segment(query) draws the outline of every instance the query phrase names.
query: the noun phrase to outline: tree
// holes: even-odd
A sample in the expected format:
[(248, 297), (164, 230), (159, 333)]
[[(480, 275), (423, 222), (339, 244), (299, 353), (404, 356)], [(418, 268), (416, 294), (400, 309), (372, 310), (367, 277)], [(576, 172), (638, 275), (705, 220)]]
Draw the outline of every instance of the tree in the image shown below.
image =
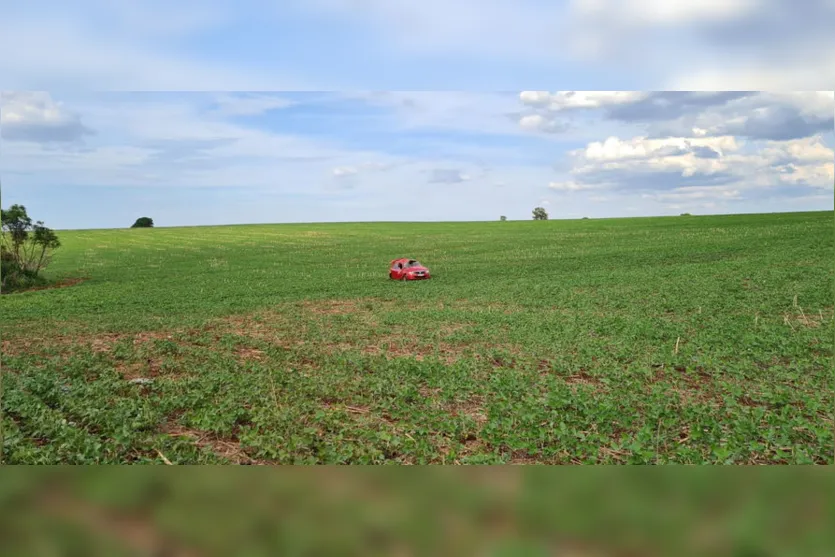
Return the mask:
[(43, 282), (39, 274), (51, 261), (52, 252), (61, 245), (54, 231), (44, 226), (42, 221), (33, 222), (24, 206), (15, 204), (7, 210), (0, 209), (0, 276), (0, 290), (13, 290)]
[(139, 217), (131, 227), (132, 228), (150, 228), (154, 226), (153, 221), (150, 217)]
[(503, 215), (501, 216), (500, 217), (500, 221), (506, 221), (507, 219), (507, 217)]
[(536, 207), (533, 211), (533, 220), (548, 220), (548, 215), (546, 211), (543, 207)]

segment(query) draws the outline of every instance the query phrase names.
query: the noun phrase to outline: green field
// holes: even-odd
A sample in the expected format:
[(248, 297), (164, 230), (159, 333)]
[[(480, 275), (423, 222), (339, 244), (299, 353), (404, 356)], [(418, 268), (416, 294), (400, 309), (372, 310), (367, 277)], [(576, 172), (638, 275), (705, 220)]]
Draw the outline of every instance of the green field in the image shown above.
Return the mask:
[[(276, 225), (59, 232), (62, 244), (46, 274), (65, 287), (5, 295), (0, 299), (4, 414), (4, 461), (10, 463), (549, 463), (833, 463), (833, 212), (791, 214), (529, 222)], [(401, 256), (420, 258), (435, 274), (431, 281), (404, 283), (387, 280), (388, 261)]]

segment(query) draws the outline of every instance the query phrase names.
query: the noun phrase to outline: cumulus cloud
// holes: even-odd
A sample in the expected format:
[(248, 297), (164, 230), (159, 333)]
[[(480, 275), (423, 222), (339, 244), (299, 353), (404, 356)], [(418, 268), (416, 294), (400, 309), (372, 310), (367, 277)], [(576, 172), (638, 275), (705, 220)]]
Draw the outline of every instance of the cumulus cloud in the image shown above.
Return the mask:
[(567, 130), (567, 124), (553, 119), (548, 119), (540, 114), (527, 114), (529, 115), (524, 115), (519, 118), (519, 125), (524, 129), (529, 130), (549, 132), (557, 132)]
[(565, 192), (597, 189), (652, 193), (647, 197), (659, 200), (683, 200), (713, 197), (723, 200), (736, 200), (753, 188), (788, 186), (824, 189), (832, 189), (835, 176), (833, 169), (833, 150), (824, 143), (821, 136), (794, 140), (747, 144), (732, 136), (689, 138), (684, 137), (656, 139), (641, 136), (628, 139), (613, 137), (589, 144), (584, 148), (571, 151), (568, 155), (572, 163), (571, 180), (549, 184), (550, 189)]
[(645, 126), (651, 134), (659, 137), (680, 135), (713, 136), (733, 135), (758, 139), (790, 140), (832, 130), (835, 125), (835, 96), (831, 91), (786, 93), (734, 92), (554, 92), (526, 92), (520, 93), (520, 102), (533, 111), (519, 118), (519, 124), (523, 129), (551, 132), (565, 127), (565, 119), (579, 111), (598, 110), (604, 119)]
[(94, 134), (93, 130), (83, 124), (79, 115), (64, 107), (62, 103), (54, 101), (48, 92), (24, 92), (2, 91), (0, 95), (0, 136), (6, 141), (26, 141), (42, 143), (65, 143), (78, 141), (85, 136)]
[(700, 130), (700, 135), (732, 135), (765, 140), (785, 140), (798, 139), (833, 130), (835, 126), (835, 96), (830, 92), (797, 92), (780, 94), (770, 93), (756, 93), (729, 99), (726, 103), (710, 107), (702, 111), (693, 111), (674, 120), (658, 124), (653, 129), (657, 134), (674, 133), (682, 133), (688, 130)]

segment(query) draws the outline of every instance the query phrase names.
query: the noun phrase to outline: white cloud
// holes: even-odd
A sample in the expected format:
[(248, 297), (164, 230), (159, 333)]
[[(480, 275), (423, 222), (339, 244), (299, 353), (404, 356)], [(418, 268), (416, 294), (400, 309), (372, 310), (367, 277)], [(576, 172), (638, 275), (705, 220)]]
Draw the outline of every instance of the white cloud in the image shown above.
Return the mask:
[(816, 92), (773, 93), (743, 92), (565, 92), (547, 93), (541, 92), (522, 92), (519, 100), (528, 107), (529, 112), (520, 116), (517, 121), (521, 129), (545, 132), (554, 132), (566, 129), (576, 114), (585, 112), (589, 109), (597, 109), (603, 120), (642, 127), (655, 137), (672, 137), (690, 135), (697, 137), (736, 135), (756, 139), (787, 140), (810, 136), (825, 131), (832, 130), (835, 125), (835, 95), (830, 91)]
[(548, 186), (552, 190), (569, 192), (589, 190), (596, 189), (596, 186), (591, 184), (585, 184), (573, 181), (566, 181), (564, 182), (550, 182)]
[(674, 201), (711, 200), (741, 200), (742, 196), (740, 190), (724, 186), (692, 186), (675, 188), (668, 192), (652, 193), (643, 194), (642, 197), (662, 201)]
[[(3, 167), (5, 172), (29, 175), (35, 180), (50, 182), (58, 175), (62, 184), (93, 186), (129, 185), (167, 187), (285, 187), (288, 191), (309, 189), (316, 186), (325, 169), (334, 165), (350, 167), (350, 161), (372, 158), (374, 154), (335, 146), (327, 141), (302, 136), (274, 133), (229, 122), (229, 114), (240, 110), (200, 110), (201, 103), (176, 100), (122, 101), (106, 96), (80, 106), (83, 120), (56, 116), (56, 109), (33, 110), (51, 98), (42, 96), (15, 97), (23, 108), (12, 111), (3, 110), (3, 114), (30, 114), (29, 130), (40, 119), (49, 117), (58, 122), (70, 122), (96, 130), (97, 134), (82, 147), (67, 147), (57, 151), (49, 146), (22, 142), (21, 132), (9, 136), (9, 127), (4, 125)], [(52, 102), (53, 107), (62, 107), (58, 102)], [(267, 105), (258, 101), (259, 109)]]
[(763, 150), (763, 156), (775, 160), (786, 160), (792, 162), (803, 163), (807, 164), (812, 163), (833, 163), (833, 150), (825, 145), (821, 135), (812, 137), (799, 139), (786, 142), (771, 141), (767, 143)]
[(377, 172), (391, 169), (392, 168), (404, 164), (402, 161), (397, 163), (393, 162), (386, 163), (376, 162), (365, 162), (359, 165), (347, 166), (341, 166), (333, 168), (331, 172), (334, 177), (340, 177), (355, 176), (361, 173)]
[(622, 26), (643, 27), (657, 25), (688, 25), (697, 22), (708, 22), (733, 20), (747, 15), (760, 6), (758, 0), (679, 0), (675, 2), (668, 2), (664, 0), (571, 0), (569, 4), (572, 13), (580, 19), (589, 19), (593, 21), (606, 20)]
[(705, 138), (687, 138), (677, 137), (658, 139), (649, 139), (645, 137), (637, 137), (626, 140), (622, 140), (616, 137), (610, 137), (603, 141), (590, 143), (582, 153), (584, 159), (590, 161), (625, 161), (647, 159), (659, 156), (667, 158), (687, 157), (692, 160), (694, 153), (694, 148), (703, 147), (709, 148), (720, 156), (725, 153), (738, 150), (739, 146), (736, 138), (730, 136)]
[[(833, 174), (833, 150), (825, 145), (820, 136), (786, 141), (771, 141), (747, 145), (730, 136), (718, 137), (650, 139), (643, 137), (624, 139), (611, 137), (601, 142), (592, 142), (583, 149), (571, 151), (569, 157), (572, 163), (571, 180), (553, 183), (548, 187), (562, 191), (578, 191), (586, 189), (658, 190), (646, 197), (654, 199), (694, 199), (711, 196), (725, 200), (738, 199), (738, 192), (755, 188), (781, 186), (798, 186), (827, 189), (832, 189), (835, 178)], [(734, 190), (725, 190), (732, 183)]]
[(0, 136), (7, 140), (17, 140), (39, 142), (73, 142), (93, 133), (90, 129), (83, 125), (78, 115), (65, 107), (62, 103), (54, 101), (48, 92), (28, 92), (0, 91)]
[(337, 167), (332, 170), (332, 174), (337, 177), (344, 176), (349, 176), (356, 175), (358, 171), (355, 167)]
[(519, 96), (521, 102), (526, 105), (546, 108), (551, 111), (558, 111), (566, 109), (595, 109), (615, 105), (635, 102), (646, 97), (647, 93), (631, 91), (563, 91), (551, 93), (544, 91), (522, 91)]

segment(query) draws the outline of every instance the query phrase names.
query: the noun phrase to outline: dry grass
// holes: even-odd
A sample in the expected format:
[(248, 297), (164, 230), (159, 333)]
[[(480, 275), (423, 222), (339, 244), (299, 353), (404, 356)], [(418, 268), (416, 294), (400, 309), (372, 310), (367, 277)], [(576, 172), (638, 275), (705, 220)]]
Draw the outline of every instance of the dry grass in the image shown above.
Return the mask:
[(225, 438), (213, 433), (185, 427), (173, 421), (170, 421), (160, 428), (160, 433), (173, 437), (179, 437), (186, 438), (199, 448), (207, 450), (216, 456), (234, 464), (262, 464), (264, 463), (250, 457), (240, 445), (239, 439), (233, 437)]

